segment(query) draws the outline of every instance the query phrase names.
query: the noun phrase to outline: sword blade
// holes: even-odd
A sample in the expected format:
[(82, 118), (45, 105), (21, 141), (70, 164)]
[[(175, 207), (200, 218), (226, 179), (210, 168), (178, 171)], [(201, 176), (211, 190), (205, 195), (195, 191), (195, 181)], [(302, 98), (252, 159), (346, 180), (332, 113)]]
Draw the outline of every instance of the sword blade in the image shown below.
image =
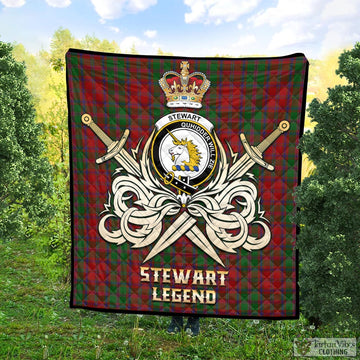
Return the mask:
[(177, 219), (164, 233), (147, 256), (144, 261), (144, 262), (148, 261), (169, 246), (179, 239), (182, 235), (186, 235), (189, 239), (191, 241), (203, 251), (213, 259), (224, 267), (225, 266), (213, 247), (210, 242), (195, 224), (196, 220), (187, 213), (182, 213)]
[(141, 172), (139, 164), (131, 156), (126, 150), (122, 149), (118, 154), (114, 156), (114, 159), (129, 173), (136, 176), (141, 177)]
[[(122, 148), (126, 140), (130, 130), (125, 130), (122, 141), (120, 139), (121, 149), (114, 157), (116, 160), (127, 172), (140, 177), (141, 176), (141, 172), (139, 164), (136, 161), (126, 150)], [(120, 143), (114, 142), (93, 120), (89, 114), (83, 114), (82, 118), (82, 122), (89, 127), (106, 146), (108, 152), (112, 150), (115, 145)]]
[(145, 262), (149, 260), (158, 254), (166, 248), (171, 245), (175, 242), (191, 228), (197, 221), (188, 214), (189, 213), (184, 212), (179, 216), (163, 234), (147, 256), (144, 261)]
[(210, 243), (209, 241), (200, 230), (197, 226), (193, 226), (189, 231), (187, 231), (185, 235), (196, 245), (208, 255), (224, 267), (226, 267), (225, 266), (213, 247)]
[(236, 178), (238, 178), (244, 175), (255, 163), (255, 161), (250, 158), (248, 154), (244, 154), (241, 158), (237, 160), (235, 164), (230, 168), (229, 173), (228, 180), (232, 180)]

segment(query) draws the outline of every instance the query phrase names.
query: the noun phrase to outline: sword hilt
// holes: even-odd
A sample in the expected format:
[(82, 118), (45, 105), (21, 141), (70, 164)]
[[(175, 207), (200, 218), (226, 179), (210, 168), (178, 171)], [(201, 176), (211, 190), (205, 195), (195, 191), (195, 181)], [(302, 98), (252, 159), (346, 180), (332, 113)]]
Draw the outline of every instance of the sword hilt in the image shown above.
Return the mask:
[(256, 147), (249, 145), (246, 138), (244, 134), (240, 133), (240, 139), (246, 152), (250, 158), (251, 159), (258, 164), (263, 167), (270, 171), (274, 171), (274, 166), (271, 165), (266, 162), (262, 159), (262, 155), (258, 149)]
[(105, 133), (103, 131), (92, 119), (91, 115), (84, 113), (81, 117), (82, 122), (93, 130), (93, 131), (107, 147), (108, 148), (112, 145), (114, 141)]
[(96, 158), (96, 163), (99, 164), (103, 163), (103, 162), (107, 161), (115, 156), (120, 153), (123, 148), (128, 137), (130, 132), (127, 128), (125, 130), (120, 140), (113, 142), (107, 149), (108, 153), (97, 159)]
[(279, 124), (277, 128), (260, 143), (257, 147), (257, 148), (261, 154), (278, 138), (281, 134), (289, 130), (290, 126), (289, 122), (285, 120), (284, 120), (279, 123)]
[(240, 134), (240, 139), (248, 156), (256, 163), (270, 171), (274, 171), (274, 166), (265, 162), (262, 158), (262, 154), (281, 134), (285, 132), (289, 129), (290, 125), (288, 121), (285, 120), (280, 122), (277, 128), (268, 136), (257, 146), (252, 146), (248, 143), (244, 134)]
[(91, 115), (84, 113), (81, 118), (81, 119), (84, 124), (90, 127), (93, 131), (107, 147), (107, 153), (100, 158), (96, 159), (96, 164), (100, 164), (114, 157), (121, 152), (130, 132), (127, 128), (124, 132), (121, 139), (118, 141), (114, 141), (105, 133), (103, 131), (92, 119)]

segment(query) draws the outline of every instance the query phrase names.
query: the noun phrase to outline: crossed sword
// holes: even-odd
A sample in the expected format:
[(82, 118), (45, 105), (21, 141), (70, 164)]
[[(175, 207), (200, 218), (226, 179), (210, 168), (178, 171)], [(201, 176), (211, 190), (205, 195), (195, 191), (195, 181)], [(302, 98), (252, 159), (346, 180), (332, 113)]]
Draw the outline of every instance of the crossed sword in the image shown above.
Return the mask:
[[(190, 240), (207, 254), (224, 267), (226, 267), (209, 241), (201, 231), (195, 224), (196, 220), (184, 211), (166, 230), (151, 250), (143, 262), (145, 262), (149, 260), (179, 239), (182, 235), (186, 235)], [(280, 135), (288, 130), (290, 126), (288, 121), (284, 120), (279, 123), (277, 128), (270, 134), (257, 146), (250, 146), (244, 134), (240, 133), (240, 139), (246, 152), (242, 157), (235, 161), (230, 168), (227, 180), (235, 180), (242, 177), (253, 166), (257, 163), (259, 165), (270, 171), (274, 171), (274, 167), (263, 160), (263, 153)], [(87, 125), (107, 147), (107, 153), (95, 161), (98, 165), (113, 158), (130, 174), (140, 177), (142, 176), (140, 166), (132, 156), (123, 148), (130, 132), (127, 128), (119, 141), (114, 141), (94, 122), (89, 114), (83, 114), (81, 118), (83, 124)]]

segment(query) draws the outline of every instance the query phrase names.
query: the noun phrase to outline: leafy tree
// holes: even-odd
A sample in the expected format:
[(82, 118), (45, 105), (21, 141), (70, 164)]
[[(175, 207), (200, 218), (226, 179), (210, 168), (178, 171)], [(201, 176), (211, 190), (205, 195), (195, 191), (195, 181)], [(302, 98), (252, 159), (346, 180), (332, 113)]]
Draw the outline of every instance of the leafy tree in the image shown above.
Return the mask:
[(136, 48), (135, 43), (133, 43), (130, 50), (130, 54), (139, 54)]
[(50, 44), (50, 54), (43, 53), (43, 55), (49, 56), (49, 60), (55, 71), (65, 71), (65, 55), (69, 48), (77, 48), (87, 50), (107, 52), (120, 52), (120, 49), (118, 45), (115, 41), (101, 40), (94, 36), (86, 35), (84, 39), (76, 39), (69, 30), (61, 27), (55, 31)]
[(46, 196), (52, 193), (52, 169), (47, 159), (43, 156), (44, 146), (39, 139), (41, 128), (40, 124), (35, 123), (35, 112), (31, 94), (26, 86), (27, 82), (24, 64), (17, 62), (12, 55), (12, 45), (0, 42), (0, 238), (13, 237), (21, 234), (24, 229), (24, 220), (28, 220), (29, 224), (33, 223), (44, 224), (50, 215), (50, 208), (46, 201)]
[(164, 52), (159, 46), (157, 53), (158, 55), (165, 56), (173, 56), (173, 53), (171, 52)]
[(101, 40), (97, 38), (94, 36), (86, 35), (85, 38), (79, 41), (79, 46), (81, 49), (88, 50), (105, 52), (118, 53), (120, 52), (120, 49), (117, 43), (114, 41), (111, 42), (107, 40)]
[(48, 157), (54, 168), (54, 177), (55, 191), (49, 200), (56, 212), (49, 222), (46, 228), (41, 242), (48, 251), (48, 255), (46, 266), (53, 277), (62, 279), (67, 282), (70, 278), (69, 273), (70, 265), (71, 243), (70, 220), (70, 202), (69, 179), (69, 145), (65, 77), (64, 71), (56, 71), (52, 69), (48, 84), (48, 90), (47, 97), (50, 104), (46, 111), (39, 114), (40, 119), (44, 122), (44, 130), (48, 152)]
[(69, 186), (69, 154), (68, 123), (66, 97), (65, 55), (70, 47), (105, 52), (120, 52), (119, 46), (113, 41), (101, 40), (93, 36), (86, 35), (83, 39), (76, 39), (68, 29), (60, 28), (55, 31), (51, 40), (50, 51), (42, 51), (36, 55), (29, 54), (21, 44), (17, 45), (13, 51), (15, 57), (27, 64), (27, 72), (29, 79), (29, 87), (35, 99), (34, 103), (38, 120), (43, 124), (42, 131), (42, 137), (46, 145), (46, 154), (54, 170), (53, 174), (55, 191), (48, 200), (54, 210), (54, 214), (42, 230), (42, 235), (38, 236), (39, 242), (48, 251), (47, 264), (43, 264), (50, 274), (67, 280), (69, 276), (69, 266), (71, 241), (70, 232), (70, 209)]
[(346, 79), (341, 78), (337, 75), (336, 70), (338, 66), (338, 61), (342, 50), (335, 50), (328, 53), (322, 60), (318, 60), (314, 61), (313, 70), (311, 75), (315, 94), (315, 97), (323, 101), (327, 98), (327, 89), (336, 85), (346, 85), (347, 83)]
[(316, 167), (311, 176), (305, 179), (296, 191), (296, 201), (300, 211), (296, 217), (301, 229), (297, 244), (300, 251), (300, 291), (302, 310), (306, 316), (316, 323), (334, 323), (345, 326), (359, 326), (360, 318), (360, 282), (358, 278), (358, 272), (360, 260), (360, 62), (360, 43), (356, 43), (353, 49), (343, 52), (339, 58), (339, 66), (336, 72), (342, 79), (346, 79), (348, 83), (328, 89), (328, 97), (324, 102), (314, 99), (309, 106), (309, 116), (316, 125), (313, 132), (308, 132), (301, 138), (300, 149), (305, 152)]
[(79, 47), (79, 43), (71, 33), (68, 29), (63, 29), (61, 26), (54, 34), (50, 44), (51, 53), (50, 62), (55, 70), (64, 70), (65, 64), (65, 55), (69, 48), (75, 47)]
[(38, 54), (35, 55), (28, 52), (22, 44), (17, 44), (13, 46), (12, 53), (16, 61), (24, 62), (26, 67), (27, 86), (32, 95), (36, 111), (37, 116), (41, 107), (42, 108), (46, 100), (51, 67), (50, 67), (48, 58), (43, 56), (44, 51), (42, 51)]

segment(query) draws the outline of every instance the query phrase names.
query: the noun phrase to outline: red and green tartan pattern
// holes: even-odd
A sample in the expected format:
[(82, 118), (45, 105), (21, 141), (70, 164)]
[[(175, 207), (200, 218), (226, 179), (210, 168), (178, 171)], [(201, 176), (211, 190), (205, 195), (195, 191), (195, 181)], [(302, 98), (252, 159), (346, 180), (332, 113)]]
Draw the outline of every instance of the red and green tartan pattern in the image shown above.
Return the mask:
[[(308, 62), (302, 54), (268, 58), (195, 58), (143, 56), (99, 53), (71, 49), (66, 55), (71, 163), (72, 224), (72, 276), (71, 307), (120, 312), (166, 314), (191, 314), (247, 318), (297, 318), (299, 313), (297, 276), (298, 262), (295, 246), (297, 228), (290, 218), (296, 210), (292, 194), (300, 176), (300, 156), (297, 145), (303, 129)], [(275, 167), (274, 171), (268, 171), (256, 164), (248, 171), (254, 174), (264, 216), (269, 220), (272, 238), (269, 244), (262, 250), (249, 252), (241, 248), (234, 254), (218, 252), (225, 265), (225, 269), (183, 236), (148, 262), (142, 264), (153, 245), (135, 250), (127, 241), (121, 245), (111, 244), (101, 238), (97, 229), (101, 212), (105, 210), (114, 171), (120, 165), (113, 159), (97, 166), (95, 160), (106, 153), (106, 147), (81, 120), (81, 115), (87, 112), (112, 140), (118, 140), (126, 128), (131, 132), (124, 148), (131, 153), (142, 137), (146, 140), (154, 129), (155, 122), (164, 116), (178, 111), (192, 112), (204, 117), (213, 123), (215, 132), (227, 150), (225, 139), (240, 156), (245, 153), (238, 135), (243, 132), (251, 145), (257, 145), (284, 120), (290, 121), (290, 130), (282, 135), (264, 152), (264, 160)], [(169, 284), (141, 282), (140, 265), (155, 268), (199, 269), (229, 272), (225, 286), (198, 286), (197, 289), (214, 289), (218, 298), (215, 304), (183, 303), (152, 301), (152, 286), (160, 288)], [(166, 106), (166, 98), (158, 82), (166, 71), (180, 72), (179, 63), (185, 60), (190, 62), (190, 72), (203, 72), (212, 83), (204, 96), (201, 109), (171, 109)], [(191, 289), (191, 285), (177, 285), (178, 288)], [(168, 217), (164, 219), (167, 225), (175, 220)]]

